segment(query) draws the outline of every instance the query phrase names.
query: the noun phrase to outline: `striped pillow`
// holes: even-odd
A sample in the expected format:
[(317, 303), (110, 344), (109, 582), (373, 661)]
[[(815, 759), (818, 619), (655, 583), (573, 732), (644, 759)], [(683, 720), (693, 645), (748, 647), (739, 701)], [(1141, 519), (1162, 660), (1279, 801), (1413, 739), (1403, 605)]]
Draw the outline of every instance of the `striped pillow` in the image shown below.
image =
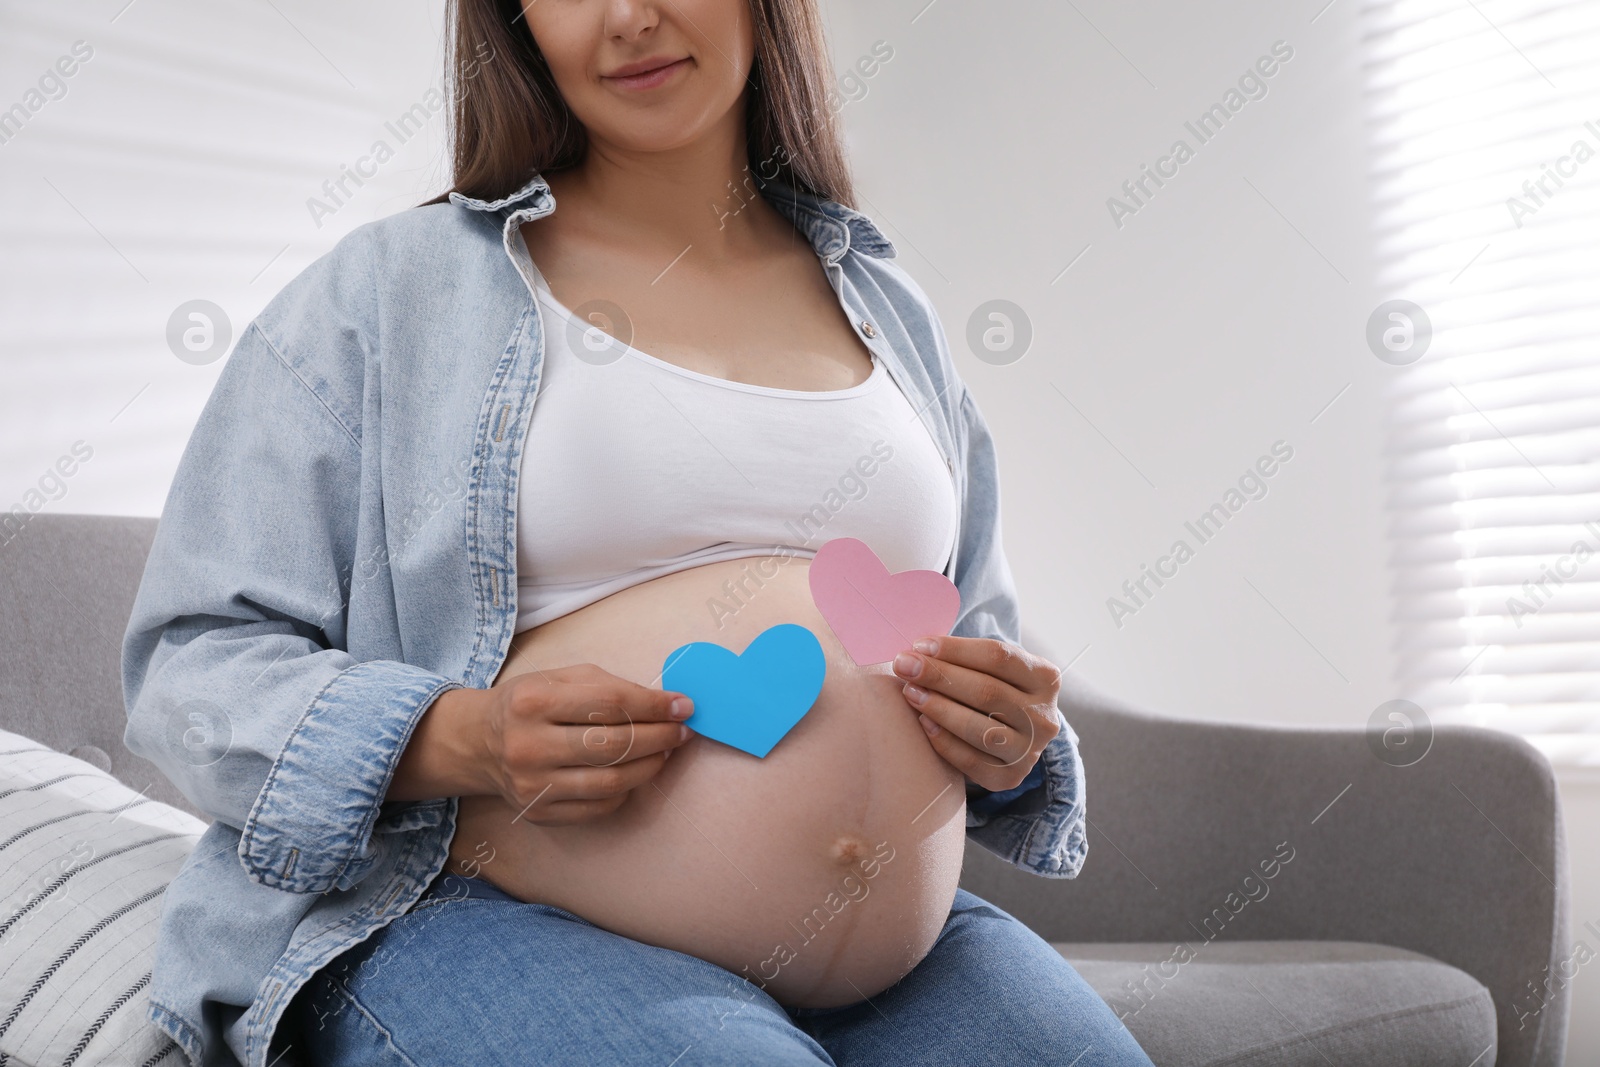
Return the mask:
[(0, 1067), (85, 1067), (99, 1065), (182, 1067), (185, 1057), (168, 1036), (146, 1020), (151, 970), (163, 892), (207, 826), (189, 814), (141, 796), (96, 767), (15, 733), (0, 730)]

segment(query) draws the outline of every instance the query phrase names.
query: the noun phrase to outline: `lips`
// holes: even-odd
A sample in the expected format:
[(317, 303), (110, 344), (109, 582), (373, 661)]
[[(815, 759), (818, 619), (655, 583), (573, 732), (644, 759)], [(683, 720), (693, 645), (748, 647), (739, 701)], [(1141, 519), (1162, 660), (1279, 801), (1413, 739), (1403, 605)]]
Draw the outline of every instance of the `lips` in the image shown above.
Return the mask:
[(688, 56), (675, 60), (658, 59), (641, 61), (619, 67), (616, 73), (602, 76), (604, 80), (624, 88), (635, 89), (647, 89), (663, 83), (691, 61)]

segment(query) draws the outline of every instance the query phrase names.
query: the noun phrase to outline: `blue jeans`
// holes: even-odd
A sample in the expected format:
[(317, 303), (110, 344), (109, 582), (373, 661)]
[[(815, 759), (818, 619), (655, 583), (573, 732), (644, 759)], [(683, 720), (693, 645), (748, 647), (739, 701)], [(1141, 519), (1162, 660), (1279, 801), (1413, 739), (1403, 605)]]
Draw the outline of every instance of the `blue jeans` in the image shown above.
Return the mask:
[(946, 924), (929, 954), (901, 981), (866, 1001), (835, 1009), (786, 1009), (754, 984), (705, 960), (610, 933), (559, 907), (520, 902), (485, 881), (442, 873), (412, 909), (322, 968), (294, 1000), (303, 1044), (312, 1067), (501, 1067), (566, 1064), (588, 1067), (753, 1067), (840, 1065), (1061, 1065), (1065, 1067), (1153, 1066), (1112, 1010), (1055, 950), (1017, 919), (968, 891), (958, 890)]

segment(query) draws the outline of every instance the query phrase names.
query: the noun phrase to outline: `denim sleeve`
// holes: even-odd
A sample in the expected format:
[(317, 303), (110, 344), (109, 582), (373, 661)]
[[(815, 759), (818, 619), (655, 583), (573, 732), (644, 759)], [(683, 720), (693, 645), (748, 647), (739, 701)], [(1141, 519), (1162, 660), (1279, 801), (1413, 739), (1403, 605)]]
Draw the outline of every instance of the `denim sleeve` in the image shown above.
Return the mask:
[(315, 298), (314, 272), (293, 284), (268, 308), (292, 312), (281, 327), (263, 326), (266, 312), (244, 330), (206, 403), (176, 469), (123, 640), (121, 666), (128, 749), (154, 762), (198, 809), (241, 832), (238, 858), (254, 882), (300, 894), (351, 888), (377, 860), (371, 837), (394, 767), (418, 719), (439, 694), (461, 683), (394, 659), (356, 659), (346, 650), (348, 581), (356, 551), (363, 454), (348, 411), (343, 418), (306, 382), (312, 365), (284, 352), (347, 347), (358, 334)]
[(1013, 800), (1030, 791), (1044, 785), (1044, 764), (1037, 761), (1019, 785), (1010, 789), (1001, 791), (991, 791), (974, 786), (969, 786), (967, 803), (969, 810), (984, 818), (997, 813)]
[[(1080, 871), (1087, 849), (1083, 795), (1083, 770), (1075, 733), (1056, 710), (1062, 730), (1046, 745), (1023, 783), (1011, 790), (979, 796), (968, 802), (967, 832), (970, 839), (1014, 865), (1045, 877), (1071, 878)], [(963, 503), (963, 530), (954, 579), (962, 593), (962, 614), (953, 631), (959, 636), (988, 636), (1020, 644), (1020, 620), (1014, 584), (1001, 544), (998, 464), (991, 432), (969, 392), (958, 382), (958, 441), (967, 469), (967, 498)], [(936, 336), (943, 338), (943, 331), (936, 326)]]

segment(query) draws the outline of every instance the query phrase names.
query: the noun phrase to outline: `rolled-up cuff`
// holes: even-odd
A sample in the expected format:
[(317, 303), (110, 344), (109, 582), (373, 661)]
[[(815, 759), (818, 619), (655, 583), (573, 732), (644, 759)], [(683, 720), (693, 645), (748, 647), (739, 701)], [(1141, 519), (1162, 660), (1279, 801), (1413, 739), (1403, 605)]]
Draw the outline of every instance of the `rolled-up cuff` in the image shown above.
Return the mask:
[(988, 818), (1025, 793), (1042, 786), (1045, 776), (1042, 754), (1022, 782), (1011, 789), (1000, 791), (980, 790), (968, 793), (968, 826), (984, 825)]
[(312, 701), (276, 759), (243, 827), (238, 855), (253, 882), (297, 893), (322, 893), (332, 888), (347, 889), (357, 883), (378, 857), (369, 842), (398, 760), (420, 717), (439, 695), (462, 684), (420, 668), (391, 659), (360, 662), (335, 676)]
[[(1035, 770), (1042, 768), (1043, 789), (1024, 789), (1019, 796), (1001, 803), (997, 811), (975, 811), (969, 802), (967, 837), (1013, 865), (1044, 877), (1073, 878), (1080, 872), (1087, 850), (1083, 790), (1083, 770), (1076, 733), (1063, 720), (1061, 732), (1043, 749)], [(994, 799), (1005, 794), (991, 794)]]

